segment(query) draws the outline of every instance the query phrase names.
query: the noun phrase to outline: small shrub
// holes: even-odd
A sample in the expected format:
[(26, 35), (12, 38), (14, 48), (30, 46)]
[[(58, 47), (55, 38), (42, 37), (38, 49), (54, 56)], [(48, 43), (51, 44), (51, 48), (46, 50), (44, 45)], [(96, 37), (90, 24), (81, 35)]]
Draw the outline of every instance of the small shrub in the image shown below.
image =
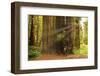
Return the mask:
[(28, 49), (28, 53), (29, 59), (38, 57), (39, 55), (40, 57), (41, 52), (38, 48), (32, 47), (30, 46)]
[(77, 50), (73, 50), (73, 51), (75, 55), (86, 56), (88, 55), (88, 46), (86, 45), (83, 46), (82, 44), (80, 47), (81, 48)]

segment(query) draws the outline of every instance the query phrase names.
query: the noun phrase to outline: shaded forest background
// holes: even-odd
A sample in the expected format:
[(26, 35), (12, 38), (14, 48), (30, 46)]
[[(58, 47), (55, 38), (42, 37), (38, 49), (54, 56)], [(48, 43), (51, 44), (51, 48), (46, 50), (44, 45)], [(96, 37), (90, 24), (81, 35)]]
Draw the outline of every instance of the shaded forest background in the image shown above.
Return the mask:
[[(87, 49), (88, 39), (88, 23), (87, 18), (76, 17), (60, 16), (43, 16), (33, 15), (29, 15), (28, 20), (28, 55), (29, 59), (31, 58), (35, 58), (41, 56), (39, 55), (49, 54), (62, 55), (66, 56), (67, 55), (73, 54), (74, 55), (79, 55), (85, 57), (87, 57), (87, 51), (88, 53)], [(84, 20), (83, 22), (81, 21)]]

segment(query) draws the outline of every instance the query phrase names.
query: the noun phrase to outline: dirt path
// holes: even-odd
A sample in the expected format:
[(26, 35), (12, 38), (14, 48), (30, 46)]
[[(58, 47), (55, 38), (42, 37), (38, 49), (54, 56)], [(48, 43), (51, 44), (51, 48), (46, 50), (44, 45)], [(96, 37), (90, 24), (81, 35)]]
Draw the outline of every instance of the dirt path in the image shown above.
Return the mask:
[(61, 55), (55, 54), (57, 55), (53, 54), (42, 54), (42, 55), (34, 59), (34, 58), (31, 60), (50, 60), (54, 59), (52, 60), (59, 59), (75, 59), (84, 58), (88, 58), (86, 56), (74, 55), (73, 54), (67, 55)]

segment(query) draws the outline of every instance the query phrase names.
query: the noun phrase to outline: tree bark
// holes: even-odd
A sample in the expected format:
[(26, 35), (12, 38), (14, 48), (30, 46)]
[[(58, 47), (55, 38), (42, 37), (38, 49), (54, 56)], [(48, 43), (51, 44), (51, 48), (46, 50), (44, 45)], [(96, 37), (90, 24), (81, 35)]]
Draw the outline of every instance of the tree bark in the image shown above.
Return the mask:
[(34, 35), (34, 18), (33, 20), (34, 16), (31, 16), (31, 26), (30, 39), (30, 45), (34, 45), (35, 38)]

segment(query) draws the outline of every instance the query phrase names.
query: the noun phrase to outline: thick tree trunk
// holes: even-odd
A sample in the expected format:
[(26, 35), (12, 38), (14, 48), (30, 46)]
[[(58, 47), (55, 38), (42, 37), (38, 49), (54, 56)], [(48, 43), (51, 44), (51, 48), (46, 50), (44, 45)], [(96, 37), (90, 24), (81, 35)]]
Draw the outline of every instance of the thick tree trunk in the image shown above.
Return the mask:
[(65, 26), (69, 28), (65, 30), (65, 34), (64, 43), (64, 48), (65, 48), (67, 53), (72, 54), (73, 52), (73, 39), (72, 41), (73, 37), (72, 32), (73, 32), (72, 28), (72, 24), (73, 18), (69, 17), (66, 17), (65, 21), (66, 19), (65, 24), (66, 22)]
[(54, 37), (53, 38), (54, 34), (53, 35), (54, 32), (54, 25), (55, 27), (54, 22), (54, 17), (52, 16), (43, 16), (43, 51), (47, 53), (52, 53), (53, 51)]
[(48, 47), (47, 48), (48, 44), (48, 22), (47, 24), (48, 20), (47, 22), (48, 18), (47, 16), (43, 16), (43, 33), (42, 40), (43, 52), (47, 52), (48, 51), (47, 49)]

